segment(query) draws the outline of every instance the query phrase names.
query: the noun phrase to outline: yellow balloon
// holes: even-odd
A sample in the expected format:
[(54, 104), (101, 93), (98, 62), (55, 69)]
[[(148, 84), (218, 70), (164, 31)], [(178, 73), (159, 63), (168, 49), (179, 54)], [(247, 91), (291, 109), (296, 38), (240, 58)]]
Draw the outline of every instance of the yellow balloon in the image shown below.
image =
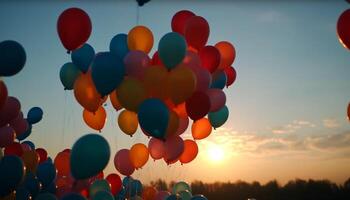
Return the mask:
[(84, 109), (83, 114), (83, 118), (86, 124), (91, 128), (97, 130), (101, 132), (101, 128), (102, 130), (105, 124), (106, 118), (106, 112), (103, 106), (100, 106), (97, 111), (93, 113), (94, 112), (87, 111), (89, 110)]
[(122, 82), (117, 89), (117, 96), (121, 106), (128, 110), (132, 111), (137, 112), (138, 110), (139, 105), (146, 99), (146, 92), (144, 86), (142, 82), (134, 78), (126, 78)]
[(140, 168), (146, 164), (149, 158), (149, 152), (147, 146), (141, 143), (137, 143), (132, 146), (129, 153), (130, 160), (133, 165), (136, 169)]
[(136, 26), (130, 30), (127, 37), (127, 42), (129, 50), (139, 50), (144, 52), (147, 54), (150, 52), (153, 46), (154, 39), (151, 30), (144, 26)]
[(175, 104), (179, 104), (187, 100), (191, 96), (195, 89), (196, 85), (196, 80), (195, 76), (192, 71), (188, 68), (183, 66), (179, 66), (174, 69), (170, 71), (167, 83), (167, 91), (170, 98)]
[(22, 159), (24, 164), (26, 168), (26, 171), (29, 172), (36, 173), (36, 172), (38, 165), (39, 161), (39, 157), (35, 150), (31, 150), (29, 151), (24, 151), (24, 153), (22, 155)]
[(207, 118), (203, 118), (198, 120), (194, 122), (193, 122), (191, 130), (192, 131), (192, 135), (194, 139), (203, 139), (209, 136), (212, 130), (212, 127), (209, 120)]
[(168, 75), (168, 72), (166, 68), (161, 66), (152, 66), (147, 68), (143, 79), (144, 85), (146, 89), (147, 93), (148, 96), (163, 99), (167, 98), (166, 97), (166, 83)]
[(86, 73), (86, 74), (82, 73), (79, 75), (74, 84), (74, 93), (75, 97), (79, 104), (89, 111), (91, 112), (95, 112), (101, 104), (102, 103), (104, 99), (102, 100), (101, 96), (96, 89), (91, 76), (91, 72)]
[(138, 127), (138, 118), (136, 113), (131, 111), (125, 110), (124, 110), (119, 114), (118, 119), (118, 124), (121, 130), (126, 134), (132, 136), (136, 131)]
[(121, 106), (117, 96), (117, 94), (116, 90), (112, 90), (114, 91), (110, 93), (112, 94), (109, 95), (111, 103), (115, 110), (116, 109), (118, 111), (122, 109), (122, 106)]
[(169, 117), (168, 126), (166, 132), (166, 137), (170, 137), (174, 135), (178, 129), (179, 125), (179, 117), (176, 112), (170, 110), (169, 113)]

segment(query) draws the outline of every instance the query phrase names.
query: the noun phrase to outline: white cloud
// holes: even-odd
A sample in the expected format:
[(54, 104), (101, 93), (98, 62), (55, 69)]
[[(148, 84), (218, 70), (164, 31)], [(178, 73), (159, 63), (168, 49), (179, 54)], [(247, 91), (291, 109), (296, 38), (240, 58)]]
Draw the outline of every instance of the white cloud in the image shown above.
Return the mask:
[(336, 128), (340, 126), (340, 125), (337, 119), (331, 118), (329, 119), (324, 119), (323, 122), (324, 127), (329, 128)]

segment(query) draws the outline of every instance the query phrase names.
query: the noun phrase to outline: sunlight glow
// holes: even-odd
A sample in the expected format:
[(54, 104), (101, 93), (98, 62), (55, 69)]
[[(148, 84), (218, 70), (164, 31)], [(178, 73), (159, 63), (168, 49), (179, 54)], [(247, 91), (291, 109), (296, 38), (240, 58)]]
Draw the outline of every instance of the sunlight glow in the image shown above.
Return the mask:
[(223, 160), (224, 158), (224, 150), (219, 146), (217, 145), (213, 145), (208, 148), (208, 158), (213, 162), (219, 162)]

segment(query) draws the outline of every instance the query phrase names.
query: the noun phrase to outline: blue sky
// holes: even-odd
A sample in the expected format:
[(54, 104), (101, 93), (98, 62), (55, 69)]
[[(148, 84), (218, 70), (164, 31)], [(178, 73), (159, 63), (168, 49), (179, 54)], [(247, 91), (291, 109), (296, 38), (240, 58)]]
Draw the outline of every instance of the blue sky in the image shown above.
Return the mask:
[[(336, 22), (339, 16), (349, 5), (344, 0), (333, 1), (190, 1), (153, 0), (139, 10), (139, 24), (147, 26), (152, 30), (155, 38), (154, 52), (161, 36), (171, 30), (170, 25), (171, 18), (178, 10), (187, 9), (206, 18), (210, 25), (209, 45), (224, 40), (232, 42), (236, 49), (237, 55), (234, 65), (238, 75), (235, 85), (225, 90), (230, 114), (230, 118), (223, 128), (213, 132), (207, 140), (200, 142), (200, 153), (198, 159), (189, 165), (167, 167), (162, 162), (151, 163), (143, 170), (137, 172), (135, 176), (148, 180), (162, 177), (149, 173), (154, 168), (158, 168), (167, 179), (183, 179), (192, 180), (202, 178), (206, 181), (223, 180), (234, 181), (238, 179), (266, 181), (275, 178), (283, 182), (296, 177), (305, 178), (328, 178), (340, 183), (350, 176), (350, 125), (346, 119), (346, 107), (350, 100), (350, 53), (339, 44), (336, 34)], [(25, 68), (14, 77), (4, 78), (10, 94), (19, 98), (25, 113), (33, 106), (41, 106), (45, 114), (41, 123), (36, 125), (30, 138), (40, 147), (45, 147), (53, 157), (58, 151), (71, 146), (75, 140), (84, 134), (92, 132), (82, 121), (82, 110), (71, 91), (64, 91), (59, 79), (59, 68), (70, 59), (60, 42), (56, 30), (56, 21), (62, 11), (70, 7), (80, 7), (89, 14), (93, 24), (93, 31), (88, 43), (94, 47), (96, 52), (108, 50), (110, 39), (118, 33), (127, 33), (137, 22), (136, 15), (137, 7), (135, 1), (109, 1), (97, 3), (97, 1), (52, 1), (48, 2), (0, 1), (0, 40), (12, 39), (21, 43), (27, 51), (27, 62)], [(139, 130), (133, 139), (122, 134), (116, 123), (117, 113), (108, 105), (108, 121), (102, 133), (110, 142), (113, 154), (120, 148), (129, 148), (135, 142), (148, 142)], [(214, 144), (226, 146), (226, 160), (220, 164), (206, 164), (206, 148)], [(115, 168), (110, 165), (107, 171), (111, 172)], [(206, 169), (194, 170), (204, 165)]]

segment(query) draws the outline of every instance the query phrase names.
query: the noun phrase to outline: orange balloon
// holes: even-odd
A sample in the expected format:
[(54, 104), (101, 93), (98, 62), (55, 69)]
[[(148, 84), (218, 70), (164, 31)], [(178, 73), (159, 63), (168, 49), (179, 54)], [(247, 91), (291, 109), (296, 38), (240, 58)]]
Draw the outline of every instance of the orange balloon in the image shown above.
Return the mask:
[(137, 112), (138, 110), (139, 105), (146, 99), (146, 91), (144, 86), (142, 82), (134, 78), (127, 78), (118, 86), (117, 91), (117, 97), (122, 107), (123, 107), (128, 110), (132, 111)]
[(57, 170), (57, 175), (60, 176), (66, 176), (70, 175), (70, 152), (67, 152), (63, 151), (59, 153), (58, 153), (55, 158), (54, 160), (54, 164)]
[(133, 165), (136, 169), (140, 168), (146, 164), (149, 158), (149, 152), (147, 146), (141, 143), (137, 143), (132, 146), (129, 153), (130, 160)]
[(84, 109), (83, 114), (83, 118), (86, 124), (91, 128), (97, 130), (101, 132), (101, 128), (102, 130), (105, 124), (106, 118), (106, 112), (102, 105), (100, 106), (97, 111), (93, 113), (94, 112), (89, 112), (88, 110)]
[(147, 68), (144, 77), (143, 81), (147, 92), (148, 96), (163, 99), (166, 97), (166, 84), (168, 73), (167, 69), (165, 67), (157, 66), (152, 66)]
[(184, 150), (179, 159), (182, 164), (191, 162), (191, 161), (195, 159), (198, 153), (198, 147), (195, 141), (191, 140), (184, 140)]
[(188, 115), (186, 109), (186, 103), (184, 102), (172, 108), (172, 110), (176, 112), (177, 113), (179, 117), (188, 117)]
[(26, 166), (26, 171), (29, 172), (36, 173), (36, 172), (38, 165), (39, 161), (39, 157), (35, 150), (28, 150), (30, 151), (25, 151), (22, 155), (22, 159), (24, 163), (25, 168)]
[(172, 111), (170, 111), (169, 114), (169, 119), (167, 128), (166, 133), (166, 137), (170, 137), (174, 135), (177, 131), (179, 126), (179, 117), (176, 112)]
[(142, 199), (145, 200), (154, 200), (157, 194), (157, 190), (153, 187), (151, 186), (147, 186), (143, 188), (142, 193)]
[(92, 80), (91, 73), (91, 72), (85, 73), (87, 74), (82, 73), (79, 75), (74, 84), (74, 93), (75, 97), (79, 104), (89, 111), (91, 112), (95, 112), (101, 104), (101, 97), (99, 93), (98, 93)]
[(209, 136), (212, 130), (212, 127), (209, 120), (207, 118), (203, 118), (198, 120), (194, 122), (193, 122), (191, 130), (192, 131), (192, 135), (194, 139), (203, 139)]
[(192, 71), (188, 68), (183, 66), (179, 66), (174, 69), (170, 71), (167, 83), (167, 91), (170, 98), (175, 104), (179, 104), (184, 102), (185, 101), (191, 96), (195, 89), (196, 85), (196, 80), (195, 76)]
[(115, 90), (114, 89), (110, 95), (109, 95), (111, 103), (114, 108), (114, 109), (118, 111), (122, 109), (122, 106), (121, 106), (117, 96), (117, 91)]
[(131, 136), (137, 131), (138, 125), (138, 118), (136, 113), (131, 111), (125, 110), (124, 110), (119, 114), (118, 119), (118, 124), (121, 130), (126, 134)]
[(151, 30), (144, 26), (136, 26), (130, 30), (127, 37), (127, 42), (129, 50), (139, 50), (144, 52), (147, 54), (150, 52), (153, 46), (154, 39)]
[(234, 46), (230, 43), (226, 41), (220, 41), (222, 42), (218, 42), (215, 46), (219, 51), (221, 56), (220, 63), (218, 69), (223, 69), (231, 66), (235, 59), (236, 54)]

